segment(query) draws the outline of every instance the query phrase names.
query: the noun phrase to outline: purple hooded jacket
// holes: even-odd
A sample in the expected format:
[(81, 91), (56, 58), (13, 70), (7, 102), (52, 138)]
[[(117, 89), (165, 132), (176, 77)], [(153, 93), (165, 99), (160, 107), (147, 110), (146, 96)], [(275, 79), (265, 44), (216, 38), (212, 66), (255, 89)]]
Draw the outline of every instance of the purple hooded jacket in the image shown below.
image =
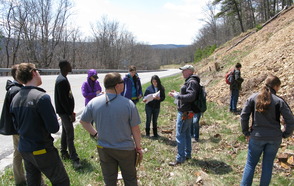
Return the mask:
[(90, 79), (93, 75), (97, 75), (97, 71), (93, 69), (89, 69), (91, 70), (88, 70), (88, 74), (87, 81), (84, 82), (81, 88), (82, 93), (85, 98), (85, 104), (86, 106), (88, 102), (95, 97), (96, 97), (96, 92), (99, 91), (100, 91), (101, 93), (102, 89), (99, 82), (96, 80), (97, 81), (93, 81)]

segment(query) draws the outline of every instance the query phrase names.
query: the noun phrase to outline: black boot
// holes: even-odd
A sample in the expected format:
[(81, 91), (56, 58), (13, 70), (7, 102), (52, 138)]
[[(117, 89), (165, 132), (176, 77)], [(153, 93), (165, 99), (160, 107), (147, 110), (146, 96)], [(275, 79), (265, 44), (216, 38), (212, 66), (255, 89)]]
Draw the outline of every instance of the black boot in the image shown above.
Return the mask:
[(153, 128), (153, 131), (154, 137), (157, 137), (155, 138), (159, 137), (158, 133), (157, 132), (157, 128)]
[(146, 136), (150, 136), (150, 128), (145, 128)]

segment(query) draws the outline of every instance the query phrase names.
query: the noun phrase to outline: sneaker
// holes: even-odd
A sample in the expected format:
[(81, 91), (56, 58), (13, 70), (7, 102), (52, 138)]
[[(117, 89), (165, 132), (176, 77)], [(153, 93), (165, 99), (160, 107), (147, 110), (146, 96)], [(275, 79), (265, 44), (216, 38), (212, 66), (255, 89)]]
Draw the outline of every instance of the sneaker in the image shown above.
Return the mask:
[(79, 160), (75, 160), (74, 162), (73, 160), (73, 167), (76, 169), (78, 169), (82, 167), (82, 166)]
[(70, 159), (70, 155), (66, 152), (67, 153), (63, 153), (61, 156), (61, 157), (63, 160), (67, 160)]
[(169, 166), (176, 166), (182, 164), (181, 162), (176, 161), (174, 162), (169, 162)]

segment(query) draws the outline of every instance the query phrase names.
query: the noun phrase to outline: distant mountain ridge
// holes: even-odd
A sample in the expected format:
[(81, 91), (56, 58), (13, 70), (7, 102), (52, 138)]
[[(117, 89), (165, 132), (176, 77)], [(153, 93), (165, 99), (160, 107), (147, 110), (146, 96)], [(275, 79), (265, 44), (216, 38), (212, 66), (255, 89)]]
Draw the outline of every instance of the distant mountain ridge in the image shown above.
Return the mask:
[(169, 44), (157, 44), (153, 45), (149, 45), (153, 48), (156, 49), (170, 49), (181, 48), (191, 46), (189, 45), (183, 45)]

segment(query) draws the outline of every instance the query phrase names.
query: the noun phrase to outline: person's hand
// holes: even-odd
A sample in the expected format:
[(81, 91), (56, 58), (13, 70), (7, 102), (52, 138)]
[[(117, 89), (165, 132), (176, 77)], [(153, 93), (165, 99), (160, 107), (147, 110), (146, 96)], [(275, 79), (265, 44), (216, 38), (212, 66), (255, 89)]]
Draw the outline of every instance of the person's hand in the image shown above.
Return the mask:
[(140, 95), (139, 94), (138, 99), (142, 98), (142, 95)]
[(168, 95), (172, 97), (174, 96), (172, 94), (176, 91), (173, 90), (169, 92)]
[(246, 140), (246, 142), (249, 142), (250, 138), (250, 136), (245, 136)]
[(179, 93), (173, 90), (174, 91), (169, 92), (169, 94), (172, 98), (173, 97), (177, 99), (179, 95)]
[(161, 97), (157, 96), (153, 98), (156, 100), (160, 100), (160, 98)]
[(76, 120), (76, 113), (73, 112), (72, 115), (68, 116), (70, 117), (70, 121), (73, 122), (77, 121)]
[(140, 148), (136, 148), (137, 157), (136, 158), (136, 166), (140, 165), (141, 161), (142, 163), (143, 155), (143, 150)]
[(145, 103), (147, 100), (145, 99), (141, 100)]
[(92, 135), (90, 133), (91, 138), (95, 141), (99, 140), (98, 139), (98, 133), (96, 131), (96, 134)]

